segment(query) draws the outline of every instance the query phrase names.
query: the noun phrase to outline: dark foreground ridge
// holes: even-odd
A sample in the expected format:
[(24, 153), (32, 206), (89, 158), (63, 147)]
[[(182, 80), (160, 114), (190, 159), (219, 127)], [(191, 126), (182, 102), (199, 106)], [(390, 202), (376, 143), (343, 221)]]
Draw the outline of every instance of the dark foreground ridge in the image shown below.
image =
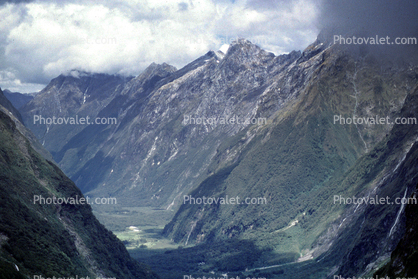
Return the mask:
[(119, 278), (158, 278), (151, 270), (131, 258), (123, 244), (95, 218), (89, 205), (65, 204), (34, 204), (33, 200), (35, 195), (60, 198), (81, 197), (83, 193), (54, 164), (46, 160), (33, 150), (27, 139), (19, 132), (11, 118), (0, 110), (0, 248), (0, 278), (37, 278), (33, 276), (52, 277), (62, 277)]

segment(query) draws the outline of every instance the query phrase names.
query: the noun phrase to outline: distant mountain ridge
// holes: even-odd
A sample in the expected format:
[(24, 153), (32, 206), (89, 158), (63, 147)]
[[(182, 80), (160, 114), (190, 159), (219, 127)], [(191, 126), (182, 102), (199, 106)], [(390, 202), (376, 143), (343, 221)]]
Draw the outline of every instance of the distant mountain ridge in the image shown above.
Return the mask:
[(20, 113), (6, 96), (4, 92), (0, 89), (0, 104), (5, 108), (15, 117), (20, 121), (23, 122), (22, 117)]
[(5, 89), (3, 92), (7, 99), (12, 103), (15, 108), (19, 109), (24, 105), (33, 99), (35, 94), (37, 93), (28, 93), (24, 94), (17, 92), (12, 92), (9, 90)]

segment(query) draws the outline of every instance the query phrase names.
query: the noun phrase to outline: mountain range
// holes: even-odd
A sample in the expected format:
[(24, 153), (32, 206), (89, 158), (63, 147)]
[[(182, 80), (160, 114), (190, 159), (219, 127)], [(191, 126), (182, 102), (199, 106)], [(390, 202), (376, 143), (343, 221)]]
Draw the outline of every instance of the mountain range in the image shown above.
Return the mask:
[[(418, 66), (407, 62), (391, 60), (368, 48), (335, 44), (323, 32), (306, 50), (277, 56), (244, 39), (240, 39), (231, 44), (226, 52), (211, 51), (180, 69), (167, 64), (152, 64), (136, 77), (89, 73), (75, 70), (57, 77), (32, 99), (19, 109), (21, 119), (50, 153), (59, 168), (74, 182), (84, 195), (94, 198), (117, 197), (117, 206), (93, 206), (94, 214), (108, 228), (114, 231), (141, 224), (164, 226), (159, 235), (185, 248), (144, 254), (142, 247), (130, 253), (149, 265), (163, 278), (176, 278), (190, 273), (195, 276), (212, 274), (249, 275), (273, 278), (294, 278), (305, 276), (316, 278), (339, 276), (345, 277), (402, 273), (412, 277), (416, 271), (412, 265), (415, 250), (402, 245), (401, 238), (413, 243), (414, 206), (398, 204), (346, 204), (335, 201), (354, 197), (368, 199), (379, 196), (391, 199), (413, 197), (417, 183), (417, 123), (395, 124), (396, 119), (412, 121), (417, 118)], [(35, 121), (41, 116), (45, 119), (87, 118), (101, 120), (90, 125), (47, 124)], [(264, 202), (256, 204), (187, 203), (186, 198), (219, 200), (234, 197)], [(412, 259), (402, 254), (407, 248)]]

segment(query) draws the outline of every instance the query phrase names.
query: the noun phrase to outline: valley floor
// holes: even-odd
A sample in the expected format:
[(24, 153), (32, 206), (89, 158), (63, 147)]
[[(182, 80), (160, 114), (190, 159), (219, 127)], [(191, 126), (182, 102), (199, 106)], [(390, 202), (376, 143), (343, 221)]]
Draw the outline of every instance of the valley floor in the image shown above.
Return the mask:
[[(302, 262), (292, 260), (292, 255), (279, 254), (271, 249), (259, 248), (254, 242), (247, 240), (233, 240), (220, 243), (191, 246), (184, 247), (163, 236), (162, 232), (165, 225), (172, 217), (173, 212), (146, 207), (125, 207), (114, 205), (93, 207), (95, 216), (124, 243), (132, 257), (150, 266), (162, 279), (186, 278), (183, 276), (222, 278), (226, 276), (237, 278), (255, 278), (259, 279), (268, 278), (299, 278), (303, 276), (307, 276), (314, 271), (317, 279), (323, 277), (329, 270), (325, 263), (319, 263), (312, 259), (306, 259)], [(295, 222), (283, 229), (288, 229), (295, 226)]]

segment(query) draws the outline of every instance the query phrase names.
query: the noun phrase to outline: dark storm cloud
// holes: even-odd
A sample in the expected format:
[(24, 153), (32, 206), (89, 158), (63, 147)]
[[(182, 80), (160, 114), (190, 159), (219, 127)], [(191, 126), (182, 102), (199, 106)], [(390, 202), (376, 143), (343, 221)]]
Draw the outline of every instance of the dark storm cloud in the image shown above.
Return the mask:
[(339, 30), (342, 33), (367, 33), (371, 35), (392, 36), (403, 36), (417, 34), (418, 28), (418, 1), (414, 0), (358, 0), (324, 0), (322, 7), (322, 13), (319, 19), (319, 24), (321, 28), (331, 28)]
[(25, 3), (29, 3), (34, 1), (32, 0), (0, 0), (0, 6), (8, 3), (14, 4)]
[[(330, 40), (334, 35), (369, 37), (389, 37), (391, 43), (397, 38), (416, 38), (418, 41), (418, 1), (414, 0), (337, 0), (323, 0), (321, 7), (321, 13), (318, 19), (318, 26)], [(400, 45), (390, 44), (384, 45), (373, 45), (363, 46), (363, 50), (376, 51), (390, 58), (401, 58), (406, 62), (416, 60), (418, 55), (418, 44)]]

